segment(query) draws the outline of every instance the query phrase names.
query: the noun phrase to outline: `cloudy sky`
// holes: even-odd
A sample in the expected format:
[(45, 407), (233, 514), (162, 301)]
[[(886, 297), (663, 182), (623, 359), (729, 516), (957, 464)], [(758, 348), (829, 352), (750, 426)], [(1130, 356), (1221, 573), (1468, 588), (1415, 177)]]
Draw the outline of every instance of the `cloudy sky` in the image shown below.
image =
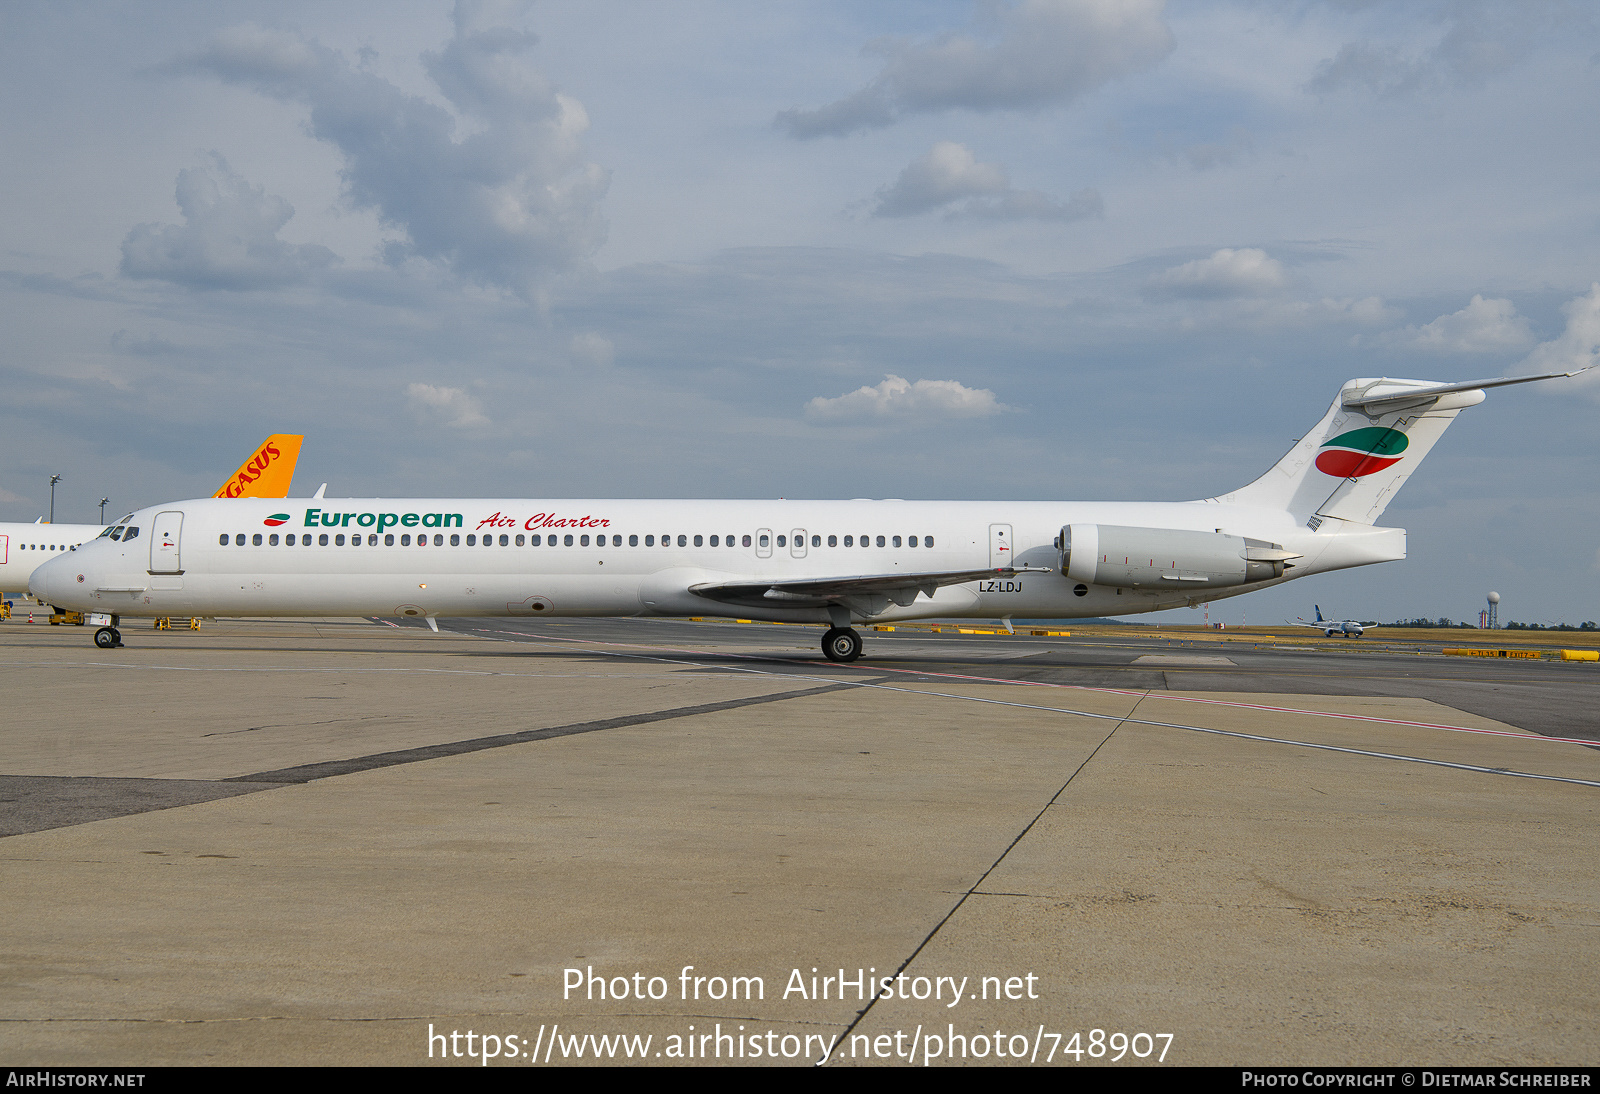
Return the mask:
[[(1354, 375), (1463, 379), (1582, 366), (1600, 350), (1599, 18), (1590, 4), (1035, 0), (922, 3), (229, 3), (199, 3), (10, 3), (0, 7), (0, 365), (7, 405), (0, 440), (0, 520), (31, 520), (47, 507), (49, 474), (58, 473), (57, 519), (91, 521), (104, 494), (117, 509), (209, 493), (267, 432), (306, 433), (295, 492), (364, 495), (1185, 499), (1224, 493), (1270, 466)], [(1216, 606), (1212, 618), (1267, 623), (1301, 615), (1474, 617), (1489, 588), (1504, 594), (1503, 619), (1600, 619), (1600, 376), (1499, 392), (1461, 418), (1384, 518), (1411, 531), (1408, 562), (1311, 580)]]

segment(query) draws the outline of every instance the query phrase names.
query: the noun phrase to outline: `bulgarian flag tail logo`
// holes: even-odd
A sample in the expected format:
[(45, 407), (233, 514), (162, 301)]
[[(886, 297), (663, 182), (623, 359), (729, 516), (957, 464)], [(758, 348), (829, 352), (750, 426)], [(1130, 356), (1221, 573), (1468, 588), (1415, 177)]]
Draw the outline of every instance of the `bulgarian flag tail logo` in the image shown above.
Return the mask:
[(277, 527), (287, 523), (291, 518), (289, 513), (277, 513), (265, 518), (263, 522), (266, 527)]
[(1395, 429), (1373, 426), (1345, 432), (1323, 443), (1315, 460), (1318, 470), (1332, 477), (1359, 479), (1390, 467), (1399, 462), (1409, 443), (1405, 434)]

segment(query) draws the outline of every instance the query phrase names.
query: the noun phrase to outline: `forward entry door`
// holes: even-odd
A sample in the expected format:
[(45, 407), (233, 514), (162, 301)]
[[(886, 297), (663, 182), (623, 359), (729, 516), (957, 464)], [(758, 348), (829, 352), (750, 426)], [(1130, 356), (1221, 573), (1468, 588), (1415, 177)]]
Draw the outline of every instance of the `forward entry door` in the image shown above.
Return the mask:
[(156, 518), (150, 543), (149, 573), (154, 574), (182, 574), (180, 539), (183, 513), (178, 511), (161, 512)]

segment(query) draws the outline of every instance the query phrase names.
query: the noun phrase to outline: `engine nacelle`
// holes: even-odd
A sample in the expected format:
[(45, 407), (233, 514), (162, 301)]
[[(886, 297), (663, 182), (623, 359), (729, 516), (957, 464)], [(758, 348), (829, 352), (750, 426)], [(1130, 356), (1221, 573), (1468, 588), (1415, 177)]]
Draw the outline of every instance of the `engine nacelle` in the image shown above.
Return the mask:
[(1061, 529), (1061, 572), (1071, 581), (1107, 586), (1197, 589), (1226, 587), (1282, 578), (1290, 560), (1301, 556), (1266, 541), (1211, 532), (1074, 523)]

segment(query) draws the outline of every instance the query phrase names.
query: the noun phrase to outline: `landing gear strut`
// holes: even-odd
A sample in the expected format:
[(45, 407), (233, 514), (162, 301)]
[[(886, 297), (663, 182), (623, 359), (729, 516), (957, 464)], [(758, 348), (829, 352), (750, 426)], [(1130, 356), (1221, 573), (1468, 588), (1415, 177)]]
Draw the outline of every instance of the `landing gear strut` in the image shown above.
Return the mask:
[(99, 648), (106, 649), (117, 648), (123, 645), (119, 631), (112, 627), (101, 627), (94, 633), (94, 643)]
[(828, 630), (822, 640), (822, 648), (825, 655), (831, 661), (844, 663), (853, 662), (859, 658), (862, 648), (861, 638), (857, 632), (849, 628), (832, 627)]

